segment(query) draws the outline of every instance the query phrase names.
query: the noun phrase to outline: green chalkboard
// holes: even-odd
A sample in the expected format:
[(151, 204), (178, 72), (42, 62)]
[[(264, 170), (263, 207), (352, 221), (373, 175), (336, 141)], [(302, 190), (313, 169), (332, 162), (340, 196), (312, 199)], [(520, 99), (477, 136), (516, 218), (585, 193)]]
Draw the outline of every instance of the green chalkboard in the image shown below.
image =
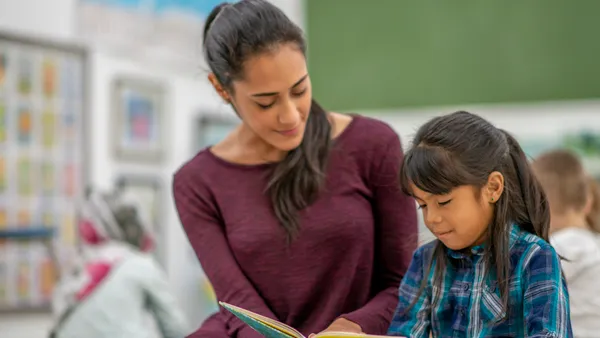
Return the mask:
[(452, 105), (470, 103), (491, 103), (594, 98), (600, 97), (600, 1), (588, 0), (475, 1), (459, 0), (448, 1), (368, 0), (306, 0), (307, 32), (309, 46), (308, 59), (315, 97), (326, 107), (339, 110), (378, 109), (418, 106)]

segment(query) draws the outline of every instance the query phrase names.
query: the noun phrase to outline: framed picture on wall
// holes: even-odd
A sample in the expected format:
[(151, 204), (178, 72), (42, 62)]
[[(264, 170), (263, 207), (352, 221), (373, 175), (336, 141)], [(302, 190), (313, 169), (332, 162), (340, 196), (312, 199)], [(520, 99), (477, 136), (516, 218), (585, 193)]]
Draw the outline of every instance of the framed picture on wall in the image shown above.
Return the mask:
[(193, 152), (195, 153), (211, 145), (214, 145), (222, 140), (241, 123), (237, 116), (221, 114), (200, 114), (194, 125), (193, 138)]
[(157, 163), (161, 161), (165, 151), (165, 119), (164, 112), (165, 90), (163, 85), (154, 81), (137, 78), (122, 77), (115, 79), (113, 84), (112, 125), (113, 134), (111, 136), (115, 156), (118, 160), (133, 162), (146, 162)]
[(154, 253), (159, 263), (163, 264), (164, 260), (165, 244), (163, 239), (165, 238), (165, 228), (162, 205), (163, 201), (163, 185), (161, 181), (158, 177), (133, 174), (123, 174), (117, 177), (115, 184), (116, 188), (126, 200), (131, 201), (137, 205), (140, 216), (145, 225), (152, 233), (155, 245)]

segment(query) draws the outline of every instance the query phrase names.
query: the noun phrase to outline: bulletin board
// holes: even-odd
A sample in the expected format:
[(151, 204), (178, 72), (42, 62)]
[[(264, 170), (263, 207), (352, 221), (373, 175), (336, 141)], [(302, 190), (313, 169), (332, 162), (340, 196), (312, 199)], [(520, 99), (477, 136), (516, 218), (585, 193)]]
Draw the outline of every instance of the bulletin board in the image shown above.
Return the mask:
[[(75, 203), (82, 195), (87, 176), (85, 152), (86, 142), (85, 121), (86, 109), (87, 53), (83, 48), (0, 32), (0, 231), (40, 228), (50, 228), (54, 230), (52, 241), (59, 257), (73, 251), (77, 244)], [(0, 241), (0, 311), (9, 311), (48, 308), (56, 274), (56, 263), (44, 245), (37, 239), (8, 239)]]

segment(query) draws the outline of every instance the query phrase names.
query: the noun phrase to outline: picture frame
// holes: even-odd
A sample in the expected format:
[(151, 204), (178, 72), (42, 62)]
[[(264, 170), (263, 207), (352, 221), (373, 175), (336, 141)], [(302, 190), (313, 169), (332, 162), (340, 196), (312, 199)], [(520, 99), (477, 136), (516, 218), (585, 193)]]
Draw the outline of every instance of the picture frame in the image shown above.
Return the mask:
[(241, 123), (241, 122), (237, 116), (226, 114), (202, 113), (198, 115), (193, 126), (193, 153), (196, 153), (205, 148), (221, 141)]
[(115, 158), (122, 161), (131, 162), (160, 163), (163, 159), (165, 150), (165, 118), (164, 114), (166, 90), (160, 82), (148, 79), (120, 76), (113, 81), (112, 94), (112, 127), (113, 135), (111, 135), (112, 146)]
[(155, 246), (153, 253), (158, 262), (164, 266), (166, 238), (164, 211), (163, 207), (164, 203), (164, 184), (158, 177), (149, 175), (130, 174), (126, 173), (118, 176), (115, 180), (115, 188), (124, 198), (132, 200), (138, 204), (140, 215), (147, 228), (152, 234)]

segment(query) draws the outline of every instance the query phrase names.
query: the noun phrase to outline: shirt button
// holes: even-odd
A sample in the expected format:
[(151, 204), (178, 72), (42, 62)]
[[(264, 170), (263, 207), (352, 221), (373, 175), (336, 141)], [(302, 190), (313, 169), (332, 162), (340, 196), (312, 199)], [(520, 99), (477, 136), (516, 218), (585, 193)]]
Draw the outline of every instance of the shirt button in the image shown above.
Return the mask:
[(463, 284), (463, 289), (464, 291), (468, 291), (470, 287), (469, 284)]

